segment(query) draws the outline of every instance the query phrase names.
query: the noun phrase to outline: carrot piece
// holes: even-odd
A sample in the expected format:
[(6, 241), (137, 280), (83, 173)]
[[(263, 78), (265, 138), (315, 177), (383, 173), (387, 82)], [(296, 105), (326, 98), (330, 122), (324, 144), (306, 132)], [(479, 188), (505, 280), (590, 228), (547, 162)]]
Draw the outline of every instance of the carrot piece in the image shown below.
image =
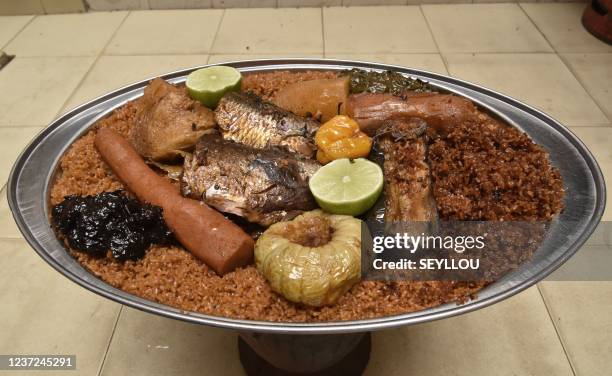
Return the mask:
[(119, 178), (140, 200), (162, 207), (165, 221), (179, 242), (195, 256), (204, 262), (219, 274), (222, 275), (252, 262), (254, 243), (253, 239), (238, 226), (210, 207), (199, 201), (182, 197), (177, 189), (168, 181), (158, 175), (146, 165), (142, 158), (125, 138), (110, 129), (102, 128), (97, 131), (94, 144), (104, 160)]

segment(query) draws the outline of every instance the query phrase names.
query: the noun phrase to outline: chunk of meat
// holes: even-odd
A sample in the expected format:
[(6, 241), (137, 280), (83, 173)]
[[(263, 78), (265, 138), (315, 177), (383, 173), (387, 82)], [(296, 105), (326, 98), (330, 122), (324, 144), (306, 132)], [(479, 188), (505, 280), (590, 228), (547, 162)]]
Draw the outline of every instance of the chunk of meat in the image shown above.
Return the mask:
[(173, 86), (162, 79), (156, 78), (145, 88), (143, 96), (138, 102), (137, 113), (135, 119), (135, 123), (131, 132), (131, 142), (142, 156), (158, 161), (173, 159), (178, 155), (177, 151), (185, 150), (193, 147), (200, 137), (214, 128), (215, 124), (213, 112), (188, 96), (186, 89)]

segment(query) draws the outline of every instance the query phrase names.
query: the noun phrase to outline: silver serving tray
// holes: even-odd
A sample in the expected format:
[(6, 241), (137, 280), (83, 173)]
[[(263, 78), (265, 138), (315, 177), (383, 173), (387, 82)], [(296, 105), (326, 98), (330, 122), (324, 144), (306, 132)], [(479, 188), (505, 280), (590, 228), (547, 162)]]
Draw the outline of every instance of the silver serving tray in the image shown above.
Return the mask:
[[(551, 229), (550, 241), (545, 242), (532, 260), (511, 274), (480, 291), (477, 298), (462, 305), (451, 303), (416, 312), (365, 320), (317, 323), (281, 323), (233, 319), (185, 311), (141, 298), (110, 286), (87, 271), (71, 256), (57, 239), (48, 220), (49, 188), (60, 158), (72, 142), (88, 130), (91, 125), (128, 101), (142, 95), (147, 80), (130, 85), (93, 100), (65, 114), (45, 128), (24, 150), (14, 165), (8, 181), (8, 201), (16, 222), (24, 237), (39, 255), (54, 268), (68, 278), (91, 291), (120, 303), (145, 311), (180, 320), (219, 327), (247, 331), (292, 334), (325, 334), (369, 331), (441, 319), (480, 309), (509, 297), (531, 286), (555, 270), (573, 255), (592, 233), (602, 216), (605, 205), (605, 185), (599, 166), (587, 148), (568, 128), (534, 108), (501, 94), (461, 80), (429, 72), (396, 66), (353, 61), (314, 59), (283, 59), (279, 60), (256, 60), (222, 63), (235, 67), (243, 72), (260, 72), (278, 70), (342, 70), (356, 68), (375, 70), (391, 69), (429, 82), (444, 91), (452, 92), (470, 99), (484, 109), (526, 132), (533, 140), (548, 149), (553, 164), (560, 170), (566, 187), (565, 209)], [(190, 72), (201, 67), (197, 67), (166, 74), (161, 77), (173, 83), (183, 83)]]

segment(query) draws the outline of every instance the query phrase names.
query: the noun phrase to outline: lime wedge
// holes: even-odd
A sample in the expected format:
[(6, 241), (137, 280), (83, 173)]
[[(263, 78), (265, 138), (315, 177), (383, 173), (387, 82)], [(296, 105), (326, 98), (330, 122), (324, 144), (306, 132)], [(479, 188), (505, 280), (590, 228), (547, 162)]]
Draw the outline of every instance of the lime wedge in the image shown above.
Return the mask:
[(383, 173), (380, 167), (375, 163), (363, 158), (351, 160), (344, 158), (335, 160), (319, 169), (311, 178), (309, 182), (309, 187), (319, 206), (329, 213), (357, 216), (365, 212), (374, 205), (382, 191), (383, 185)]
[(221, 98), (224, 94), (230, 91), (236, 91), (240, 89), (241, 77), (241, 73), (234, 68), (227, 66), (212, 66), (194, 71), (189, 74), (186, 81), (186, 85), (190, 96), (194, 99), (199, 101), (208, 108), (214, 109)]

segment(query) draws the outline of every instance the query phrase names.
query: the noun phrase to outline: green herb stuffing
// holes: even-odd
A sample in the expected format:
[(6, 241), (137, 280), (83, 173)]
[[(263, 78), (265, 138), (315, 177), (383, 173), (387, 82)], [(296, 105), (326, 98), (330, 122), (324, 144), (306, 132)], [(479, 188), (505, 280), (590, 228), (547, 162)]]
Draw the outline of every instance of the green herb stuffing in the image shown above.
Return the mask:
[(400, 73), (391, 71), (375, 72), (367, 71), (359, 69), (353, 69), (345, 72), (350, 76), (350, 92), (353, 94), (366, 92), (373, 93), (389, 93), (394, 95), (401, 96), (405, 91), (428, 92), (434, 91), (434, 87), (423, 81), (404, 76)]

